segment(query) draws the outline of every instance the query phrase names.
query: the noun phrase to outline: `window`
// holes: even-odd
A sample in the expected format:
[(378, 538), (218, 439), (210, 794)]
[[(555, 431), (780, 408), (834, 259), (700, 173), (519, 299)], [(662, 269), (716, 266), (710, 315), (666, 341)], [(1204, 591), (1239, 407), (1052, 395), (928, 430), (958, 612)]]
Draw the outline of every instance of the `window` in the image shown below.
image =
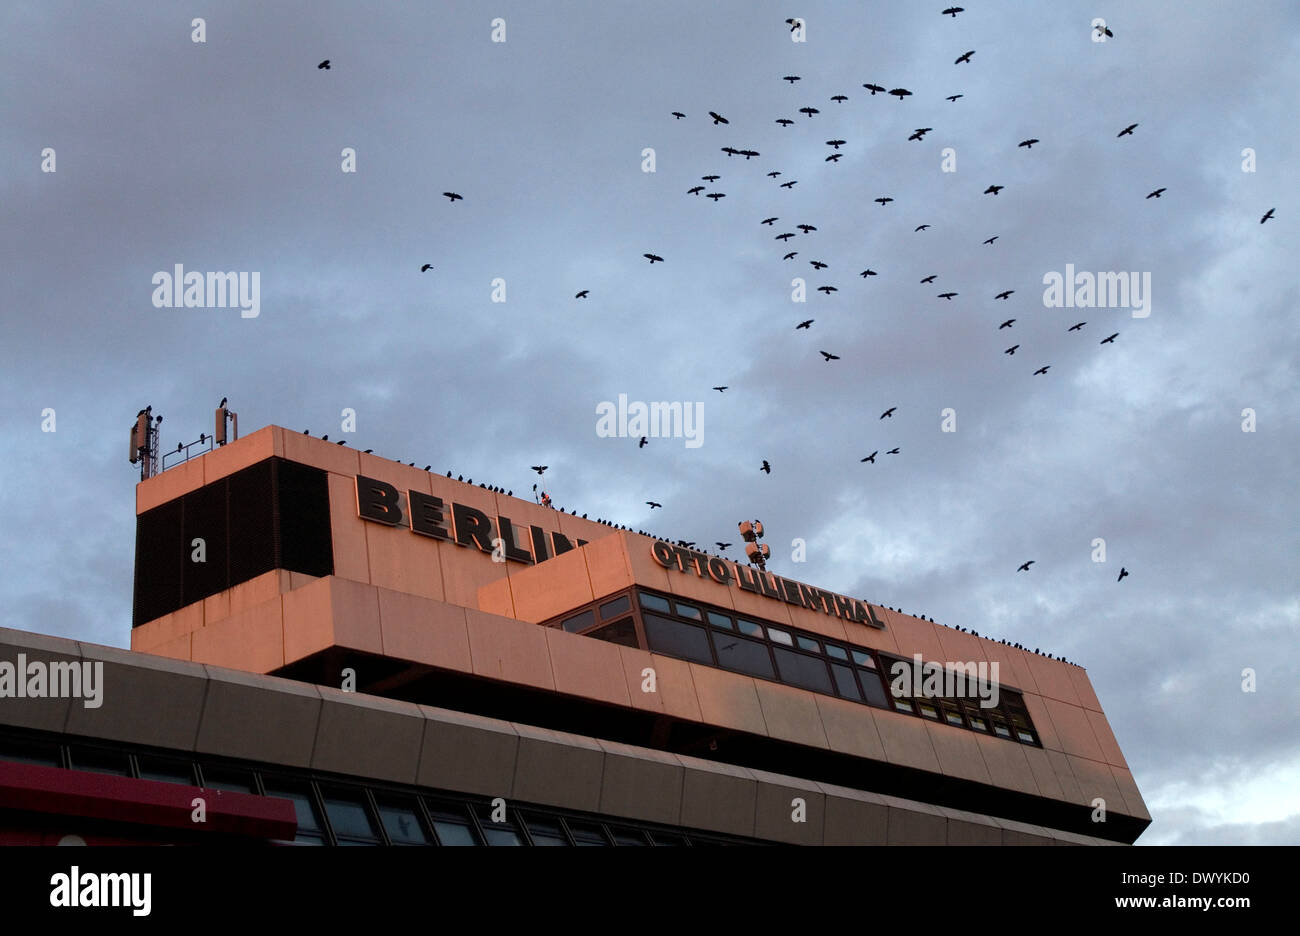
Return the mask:
[(541, 817), (531, 816), (526, 819), (526, 825), (534, 846), (568, 846), (569, 844), (560, 821), (549, 817)]
[(919, 702), (918, 706), (920, 713), (925, 717), (938, 720), (939, 716), (938, 710), (932, 704), (925, 702)]
[(827, 655), (835, 659), (846, 661), (850, 658), (847, 653), (843, 648), (830, 644), (825, 644), (825, 651)]
[(1010, 731), (1005, 724), (1003, 724), (997, 721), (992, 722), (994, 733), (1000, 737), (1007, 738), (1011, 737)]
[(962, 716), (959, 712), (944, 706), (944, 715), (947, 722), (952, 725), (959, 727), (964, 727), (964, 722)]
[(625, 595), (614, 600), (601, 605), (600, 610), (601, 619), (608, 620), (628, 612), (631, 607), (628, 597)]
[(213, 789), (230, 792), (255, 793), (254, 782), (252, 772), (244, 769), (202, 765), (202, 788)]
[(433, 841), (420, 818), (416, 800), (412, 797), (385, 796), (377, 796), (377, 802), (379, 817), (390, 842), (394, 845), (433, 845)]
[(730, 634), (714, 633), (713, 638), (719, 665), (724, 668), (754, 676), (770, 679), (776, 679), (767, 644)]
[(601, 626), (583, 635), (630, 647), (638, 647), (638, 640), (633, 619), (629, 617), (617, 622)]
[(568, 820), (567, 825), (576, 845), (581, 846), (605, 846), (609, 844), (599, 826), (593, 823), (586, 823), (572, 820)]
[(783, 644), (789, 646), (793, 646), (793, 640), (788, 632), (770, 627), (768, 629), (768, 636), (774, 642)]
[(671, 611), (670, 604), (668, 600), (659, 596), (643, 592), (640, 595), (640, 602), (643, 608), (647, 608), (653, 610), (667, 613)]
[(761, 638), (764, 636), (762, 626), (754, 622), (741, 619), (737, 619), (737, 624), (741, 633), (747, 635)]
[(852, 657), (854, 662), (863, 667), (871, 669), (877, 669), (876, 664), (873, 657), (868, 653), (857, 650), (852, 650)]
[(820, 644), (815, 640), (801, 636), (797, 636), (796, 640), (799, 647), (804, 650), (815, 653), (820, 653)]
[(586, 610), (579, 614), (565, 620), (562, 625), (563, 629), (571, 633), (576, 633), (584, 630), (594, 625), (595, 621), (594, 611), (590, 610)]
[(327, 817), (339, 845), (380, 845), (379, 834), (369, 812), (364, 791), (360, 790), (346, 790), (325, 788), (321, 791)]
[(0, 760), (52, 767), (62, 767), (60, 746), (53, 743), (12, 738), (0, 738)]
[(732, 620), (729, 616), (710, 611), (706, 613), (709, 623), (716, 627), (731, 630), (733, 626)]
[(183, 760), (142, 755), (137, 758), (140, 779), (173, 783), (185, 785), (194, 785), (193, 770), (191, 763)]
[(645, 846), (648, 844), (645, 832), (638, 830), (615, 827), (611, 827), (611, 832), (616, 845), (621, 846)]
[(118, 750), (73, 746), (69, 748), (71, 769), (129, 777), (131, 772), (128, 756), (125, 752)]
[(867, 703), (884, 708), (889, 708), (889, 702), (884, 685), (877, 671), (859, 669), (857, 672)]
[(427, 803), (433, 823), (435, 833), (440, 844), (444, 846), (477, 846), (480, 842), (463, 808), (457, 804), (432, 801)]
[(675, 606), (677, 614), (682, 617), (689, 618), (693, 620), (702, 620), (703, 616), (699, 608), (691, 605), (684, 604), (679, 601)]
[(821, 659), (777, 647), (773, 649), (782, 680), (788, 683), (827, 694), (832, 694), (831, 686), (826, 663)]
[(486, 805), (479, 805), (475, 810), (487, 844), (491, 846), (520, 846), (524, 844), (508, 811), (503, 822), (492, 822), (493, 807)]
[(653, 614), (645, 613), (643, 617), (647, 640), (650, 650), (706, 664), (712, 664), (713, 660), (706, 631), (701, 627), (680, 622)]
[(831, 664), (831, 669), (834, 676), (837, 689), (840, 695), (856, 701), (861, 701), (862, 697), (852, 670), (847, 666), (839, 664)]
[(325, 845), (325, 838), (319, 814), (315, 805), (310, 787), (305, 783), (274, 778), (265, 778), (266, 796), (288, 799), (293, 802), (297, 816), (298, 828), (293, 842), (304, 845)]

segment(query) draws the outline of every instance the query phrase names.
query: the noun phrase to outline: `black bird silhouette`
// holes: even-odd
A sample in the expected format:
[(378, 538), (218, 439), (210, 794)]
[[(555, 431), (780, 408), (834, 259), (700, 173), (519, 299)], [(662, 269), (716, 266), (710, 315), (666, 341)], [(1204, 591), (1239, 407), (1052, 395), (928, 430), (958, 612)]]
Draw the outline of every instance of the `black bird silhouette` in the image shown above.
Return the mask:
[(902, 102), (903, 98), (912, 94), (909, 90), (902, 88), (895, 88), (897, 89), (892, 89), (888, 92), (889, 94), (897, 97)]
[(1077, 323), (1069, 328), (1068, 331), (1076, 331), (1080, 329), (1087, 324), (1086, 321)]
[(330, 65), (330, 61), (331, 60), (327, 59), (318, 64), (318, 70), (329, 70), (331, 66)]
[(760, 223), (764, 225), (772, 225), (775, 221), (779, 220), (779, 217), (771, 217), (763, 220)]
[(371, 454), (373, 453), (373, 449), (366, 449), (368, 450), (364, 450), (364, 454)]
[(846, 145), (846, 141), (841, 139), (834, 140), (830, 140), (826, 141), (826, 145), (829, 145), (837, 149), (842, 145)]
[(792, 75), (788, 76), (784, 76), (783, 79), (792, 84), (797, 81), (801, 80), (800, 76), (795, 76)]
[(420, 270), (422, 273), (433, 269), (432, 264), (425, 263), (427, 264), (423, 264)]
[(642, 436), (639, 440), (638, 444), (638, 448), (643, 448), (649, 443), (646, 437)]
[(805, 107), (801, 108), (800, 107), (799, 112), (804, 113), (810, 118), (815, 114), (820, 113), (818, 109), (808, 106)]
[(716, 203), (718, 199), (725, 197), (725, 193), (708, 193), (705, 197), (713, 199)]
[(1119, 333), (1114, 333), (1101, 341), (1100, 344), (1113, 343), (1115, 338), (1117, 337)]
[(1122, 567), (1116, 582), (1122, 581), (1124, 577), (1128, 576), (1131, 573), (1128, 573), (1125, 567)]
[(842, 158), (843, 154), (838, 153), (834, 153), (826, 157), (823, 161), (832, 162), (838, 162)]
[(1013, 323), (1018, 319), (1012, 318), (1002, 323), (999, 327), (999, 330), (1006, 328), (1012, 327)]
[(675, 111), (671, 112), (674, 117), (679, 120), (685, 117), (686, 115), (680, 112)]
[(695, 186), (687, 191), (688, 195), (689, 194), (697, 195), (704, 190), (705, 186)]
[(1004, 354), (1010, 355), (1014, 355), (1015, 351), (1020, 347), (1019, 343), (1009, 348), (1004, 351)]
[(1016, 291), (1014, 290), (1006, 290), (996, 295), (995, 299), (1005, 300)]
[(896, 447), (888, 451), (884, 454), (896, 454), (900, 453), (900, 448)]
[(954, 20), (957, 14), (964, 11), (964, 8), (960, 7), (949, 7), (940, 12), (944, 15), (950, 15)]
[(587, 298), (589, 294), (589, 290), (584, 289), (576, 294), (574, 298), (579, 299)]
[(1034, 375), (1046, 374), (1047, 371), (1050, 367), (1050, 365), (1047, 365), (1040, 368), (1034, 372)]
[(453, 203), (457, 200), (463, 200), (463, 196), (457, 193), (451, 192), (445, 192), (442, 194), (446, 197), (448, 197), (450, 202)]
[(1109, 28), (1103, 25), (1100, 25), (1097, 27), (1099, 36), (1104, 34), (1108, 38), (1113, 38), (1114, 34)]
[(1155, 190), (1146, 196), (1147, 199), (1153, 198), (1160, 198), (1162, 194), (1166, 189), (1164, 186)]
[(809, 329), (811, 325), (816, 319), (810, 319), (804, 321), (800, 323), (796, 326), (796, 330), (803, 329)]
[(720, 551), (724, 551), (732, 544), (715, 541), (715, 545)]
[(894, 200), (892, 197), (884, 197), (880, 197), (873, 200), (883, 206), (886, 205)]
[(708, 176), (701, 177), (703, 181), (714, 182), (720, 180), (720, 175), (706, 175)]
[(775, 178), (782, 174), (780, 171), (772, 171), (767, 173), (767, 177)]
[(831, 97), (832, 102), (841, 103), (848, 100), (847, 96), (840, 94)]
[(920, 283), (924, 284), (933, 282), (937, 278), (937, 274), (932, 274), (921, 280)]
[(729, 146), (721, 147), (721, 151), (725, 153), (729, 156), (734, 155), (739, 153), (739, 151)]
[(770, 475), (771, 471), (771, 466), (767, 460), (763, 460), (760, 470)]
[(817, 230), (817, 227), (807, 224), (800, 224), (795, 227), (800, 230), (806, 234)]
[(1274, 217), (1275, 208), (1270, 208), (1263, 216), (1260, 221), (1261, 224)]
[(780, 235), (776, 235), (774, 239), (781, 240), (787, 240), (796, 236), (793, 232), (785, 232)]
[(647, 258), (652, 265), (656, 262), (663, 262), (663, 258), (657, 255), (647, 253), (642, 256)]
[(540, 475), (544, 473), (544, 471), (550, 466), (539, 466), (535, 465), (529, 467)]
[(323, 442), (324, 441), (328, 441), (328, 435), (326, 434), (321, 437)]
[(344, 445), (346, 444), (346, 440), (340, 440), (335, 444), (340, 445)]
[(747, 161), (750, 157), (762, 155), (757, 151), (750, 150), (748, 149), (738, 151), (740, 154), (745, 156)]
[(982, 243), (986, 245), (991, 245), (998, 239), (998, 235), (994, 235), (988, 239)]
[(1029, 571), (1029, 566), (1035, 563), (1035, 560), (1030, 560), (1021, 565), (1016, 571)]
[(1022, 147), (1032, 149), (1033, 144), (1040, 142), (1040, 140), (1036, 138), (1021, 141), (1018, 145), (1018, 147)]
[(784, 255), (783, 260), (788, 260), (792, 259), (797, 256), (797, 252), (791, 252)]
[(868, 456), (864, 458), (860, 459), (860, 462), (865, 463), (869, 462), (874, 464), (876, 456), (879, 454), (879, 450), (874, 451)]
[(925, 128), (916, 128), (913, 133), (913, 137), (908, 137), (910, 139), (914, 138), (919, 139), (927, 133), (932, 131), (933, 128), (927, 127)]
[(794, 121), (790, 119), (785, 118), (775, 119), (775, 122), (783, 126), (789, 127), (787, 126), (793, 125)]
[(663, 506), (659, 502), (647, 501), (646, 504), (649, 505), (652, 510), (657, 508), (661, 508)]
[(1126, 135), (1133, 135), (1133, 130), (1139, 126), (1138, 122), (1128, 126), (1121, 131), (1117, 136), (1117, 138)]
[(879, 419), (883, 420), (885, 418), (891, 418), (898, 407), (895, 406), (888, 409), (882, 413)]
[(921, 224), (914, 229), (914, 232), (924, 231), (932, 226), (929, 224)]
[(864, 89), (869, 90), (871, 95), (874, 96), (878, 92), (884, 93), (886, 89), (876, 84), (867, 83), (863, 85)]
[(816, 270), (820, 270), (829, 266), (823, 262), (815, 260), (810, 261), (810, 263)]
[(956, 94), (947, 97), (946, 100), (951, 101), (949, 102), (954, 102), (964, 96), (963, 94)]
[(955, 292), (946, 292), (942, 294), (937, 294), (937, 298), (944, 298), (949, 301), (954, 297), (959, 294)]
[(840, 359), (838, 355), (834, 355), (823, 350), (818, 352), (825, 358), (823, 359), (828, 362), (832, 360), (836, 360)]
[(802, 20), (798, 18), (787, 18), (785, 21), (786, 23), (791, 25), (791, 32), (795, 31), (801, 24)]
[(983, 194), (998, 194), (1006, 186), (1000, 185), (990, 185), (984, 192)]
[(971, 50), (958, 57), (953, 64), (960, 64), (964, 62), (969, 63), (973, 55), (975, 50)]
[(721, 393), (728, 389), (728, 386), (724, 385), (722, 386), (715, 386), (710, 388)]
[(860, 275), (865, 278), (869, 276), (874, 276), (878, 275), (875, 270), (867, 269), (862, 271)]
[(714, 125), (721, 124), (729, 124), (728, 120), (715, 112), (709, 111), (709, 116), (713, 119)]
[(793, 188), (794, 185), (797, 184), (797, 180), (792, 180), (786, 183), (782, 183), (780, 187), (787, 188)]

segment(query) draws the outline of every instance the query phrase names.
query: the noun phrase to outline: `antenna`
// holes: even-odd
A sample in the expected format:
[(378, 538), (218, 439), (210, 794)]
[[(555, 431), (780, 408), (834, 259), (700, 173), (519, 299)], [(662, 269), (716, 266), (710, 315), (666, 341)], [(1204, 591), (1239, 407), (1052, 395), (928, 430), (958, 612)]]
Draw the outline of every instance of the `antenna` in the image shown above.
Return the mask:
[(738, 529), (746, 544), (745, 549), (746, 555), (750, 562), (757, 565), (760, 570), (765, 570), (765, 563), (770, 557), (770, 548), (767, 544), (758, 542), (762, 538), (764, 530), (762, 522), (758, 520), (751, 521), (743, 521), (738, 524)]
[(231, 424), (232, 431), (229, 441), (236, 441), (238, 437), (238, 415), (226, 406), (227, 401), (225, 397), (214, 412), (214, 428), (213, 439), (215, 446), (222, 446), (228, 443), (226, 429), (228, 420)]
[(159, 427), (164, 418), (160, 415), (153, 418), (151, 404), (137, 414), (137, 418), (130, 431), (130, 448), (129, 461), (133, 464), (141, 464), (141, 481), (145, 480), (157, 474), (160, 468), (159, 459)]

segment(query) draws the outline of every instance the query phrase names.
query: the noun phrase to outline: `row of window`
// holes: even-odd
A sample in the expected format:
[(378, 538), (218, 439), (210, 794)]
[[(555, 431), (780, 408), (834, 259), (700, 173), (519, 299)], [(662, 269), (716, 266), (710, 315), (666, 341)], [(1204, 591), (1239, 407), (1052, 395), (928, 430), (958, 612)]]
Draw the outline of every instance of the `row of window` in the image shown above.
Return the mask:
[(611, 822), (599, 816), (508, 803), (494, 807), (488, 799), (441, 792), (434, 794), (413, 788), (365, 786), (297, 772), (187, 758), (99, 743), (79, 743), (16, 733), (0, 735), (0, 759), (187, 785), (209, 789), (286, 798), (294, 803), (299, 827), (293, 844), (307, 845), (582, 846), (616, 845), (663, 846), (758, 844), (750, 840), (618, 820)]
[(998, 706), (985, 706), (977, 696), (942, 698), (917, 695), (895, 696), (889, 685), (895, 662), (911, 668), (913, 663), (874, 650), (831, 641), (812, 634), (738, 616), (727, 610), (637, 589), (638, 610), (634, 613), (629, 595), (603, 600), (557, 622), (565, 630), (704, 664), (912, 715), (1036, 746), (1039, 742), (1019, 693), (999, 687)]

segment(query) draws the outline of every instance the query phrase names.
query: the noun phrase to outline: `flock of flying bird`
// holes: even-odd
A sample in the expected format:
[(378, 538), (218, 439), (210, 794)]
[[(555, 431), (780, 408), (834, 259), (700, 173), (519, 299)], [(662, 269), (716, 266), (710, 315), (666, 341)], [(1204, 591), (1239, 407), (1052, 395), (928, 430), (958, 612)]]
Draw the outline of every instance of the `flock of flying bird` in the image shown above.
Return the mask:
[[(775, 239), (788, 246), (790, 241), (810, 236), (818, 230), (814, 224), (801, 223), (793, 226), (794, 230), (777, 233)], [(880, 94), (896, 97), (900, 103), (913, 95), (909, 89), (898, 87), (887, 90), (883, 85), (867, 82), (861, 86), (873, 97)], [(784, 129), (813, 120), (821, 111), (816, 106), (806, 105), (796, 110), (807, 118), (802, 122), (783, 115), (774, 122)], [(729, 144), (719, 148), (728, 158), (740, 156), (746, 163), (762, 155), (760, 151), (750, 148), (739, 148)], [(824, 142), (834, 150), (823, 159), (825, 163), (837, 164), (843, 156), (842, 148), (848, 146), (848, 140), (836, 137)], [(716, 204), (727, 196), (721, 190), (707, 191), (705, 185), (693, 185), (685, 193), (697, 197), (702, 194)], [(800, 180), (790, 179), (777, 182), (783, 175), (782, 171), (774, 169), (766, 173), (778, 189), (793, 190)], [(730, 127), (730, 120), (716, 111), (707, 111), (712, 126)], [(907, 137), (908, 141), (921, 141), (934, 127), (918, 127)], [(954, 65), (970, 64), (977, 50), (967, 50), (954, 60)], [(993, 183), (984, 188), (982, 194), (996, 196), (1006, 188), (1005, 184)], [(1132, 137), (1140, 124), (1135, 122), (1127, 125), (1117, 134), (1117, 138)], [(1019, 142), (1016, 147), (1030, 150), (1043, 141), (1032, 136)], [(809, 264), (816, 273), (829, 269), (830, 264), (820, 259), (809, 259)], [(839, 291), (837, 286), (827, 283), (815, 288), (828, 298)], [(641, 255), (652, 265), (666, 262), (664, 257), (652, 252), (646, 252)], [(893, 195), (883, 194), (873, 200), (884, 209), (894, 202)], [(808, 318), (798, 322), (793, 329), (810, 331), (817, 319)], [(837, 93), (828, 98), (837, 107), (850, 101), (849, 95)], [(818, 350), (825, 363), (841, 360), (840, 355), (826, 350)], [(937, 294), (936, 298), (951, 301), (961, 295), (957, 291), (949, 289)], [(965, 9), (955, 6), (943, 9), (941, 13), (954, 19)], [(778, 214), (760, 220), (759, 224), (770, 228), (782, 219)], [(712, 185), (723, 178), (715, 172), (701, 176), (700, 180)], [(1162, 186), (1150, 192), (1145, 199), (1160, 199), (1168, 189)], [(1019, 319), (1012, 317), (1001, 321), (996, 330), (1012, 328)], [(1008, 300), (1017, 290), (1007, 289), (995, 294), (994, 300)], [(867, 266), (858, 275), (865, 280), (881, 274)], [(632, 530), (626, 526), (598, 518), (594, 521), (616, 529)], [(781, 78), (792, 87), (802, 80), (802, 76), (790, 74)], [(453, 204), (464, 199), (459, 193), (449, 191), (442, 194)], [(1080, 321), (1069, 326), (1067, 333), (1080, 332), (1089, 322)], [(878, 448), (859, 461), (873, 464), (881, 452)], [(1005, 349), (1002, 354), (1013, 357), (1022, 346), (1018, 342)], [(1114, 34), (1107, 26), (1097, 26), (1099, 35), (1114, 39)], [(880, 420), (893, 417), (899, 407), (891, 406), (880, 415)], [(1120, 332), (1115, 332), (1100, 340), (1100, 345), (1113, 344)], [(1045, 363), (1032, 372), (1033, 376), (1046, 375), (1051, 366)], [(801, 252), (797, 250), (784, 253), (782, 262), (793, 261)], [(921, 285), (933, 284), (940, 274), (930, 274), (920, 280)], [(922, 222), (913, 229), (913, 234), (921, 234), (933, 226)], [(946, 102), (955, 103), (964, 97), (964, 93), (955, 93), (945, 97)], [(793, 31), (802, 25), (802, 20), (790, 18), (785, 21)], [(982, 241), (982, 246), (992, 246), (1000, 238), (997, 233)], [(688, 114), (672, 110), (671, 117), (676, 121), (688, 119)], [(1275, 209), (1270, 208), (1259, 221), (1261, 225), (1273, 218)], [(770, 475), (772, 470), (770, 463), (764, 458), (759, 470)], [(575, 299), (587, 299), (590, 295), (590, 289), (584, 289), (575, 294)], [(1016, 570), (1027, 572), (1036, 560), (1028, 560)], [(733, 544), (720, 542), (714, 544), (721, 553)], [(900, 454), (900, 447), (895, 446), (884, 451), (886, 455)], [(318, 65), (318, 69), (330, 70), (330, 60), (326, 59)], [(433, 270), (433, 264), (425, 263), (419, 268), (422, 273)], [(499, 487), (481, 483), (479, 487), (494, 491), (502, 491)], [(651, 510), (663, 507), (659, 502), (645, 501)], [(676, 540), (678, 544), (694, 548), (694, 541)], [(637, 447), (644, 448), (648, 443), (648, 438), (640, 437)], [(548, 466), (532, 466), (533, 470), (542, 475)], [(1117, 582), (1131, 574), (1122, 567)], [(1026, 647), (1003, 640), (1004, 644), (1028, 651)], [(721, 393), (730, 388), (726, 385), (711, 388)], [(643, 535), (654, 536), (642, 530), (635, 530)], [(1032, 652), (1042, 654), (1037, 648)]]

